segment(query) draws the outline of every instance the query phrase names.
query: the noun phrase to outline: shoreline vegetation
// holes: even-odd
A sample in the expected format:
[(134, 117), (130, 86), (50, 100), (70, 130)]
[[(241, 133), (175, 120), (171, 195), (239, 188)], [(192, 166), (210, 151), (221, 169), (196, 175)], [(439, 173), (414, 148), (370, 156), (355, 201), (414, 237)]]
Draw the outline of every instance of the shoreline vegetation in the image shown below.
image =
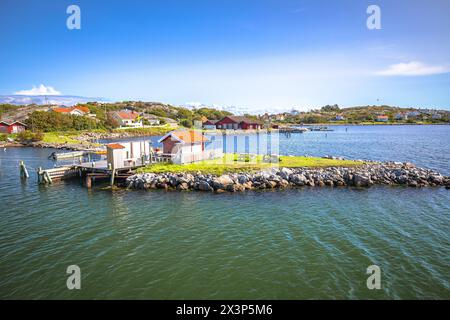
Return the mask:
[[(18, 147), (22, 146), (27, 147), (50, 148), (81, 151), (86, 150), (94, 150), (99, 148), (103, 145), (96, 142), (97, 140), (108, 139), (118, 139), (143, 136), (159, 136), (167, 133), (175, 128), (171, 126), (165, 125), (145, 128), (116, 129), (108, 131), (109, 130), (95, 130), (89, 131), (85, 130), (81, 131), (68, 131), (48, 132), (40, 133), (40, 139), (35, 139), (31, 138), (21, 139), (20, 134), (9, 134), (4, 141), (0, 141), (0, 147)], [(7, 141), (8, 138), (12, 141)]]
[(239, 162), (238, 155), (234, 154), (225, 154), (222, 158), (202, 161), (189, 164), (156, 163), (136, 170), (137, 173), (194, 173), (201, 172), (209, 174), (219, 175), (228, 173), (249, 172), (256, 172), (261, 170), (279, 167), (288, 167), (292, 168), (303, 167), (311, 167), (316, 168), (337, 166), (346, 167), (359, 166), (365, 163), (361, 160), (345, 160), (341, 158), (326, 158), (298, 156), (279, 156), (279, 162), (273, 163), (268, 163), (263, 161), (263, 156), (258, 154), (253, 160), (247, 159)]
[[(95, 150), (102, 146), (95, 140), (112, 139), (118, 139), (145, 136), (161, 136), (175, 129), (180, 129), (184, 128), (167, 125), (142, 128), (117, 129), (109, 130), (104, 129), (86, 130), (81, 130), (42, 132), (35, 133), (35, 135), (40, 135), (38, 139), (31, 137), (21, 138), (19, 134), (3, 134), (0, 140), (0, 147), (26, 147), (49, 148), (80, 151), (85, 150)], [(355, 124), (349, 123), (342, 123), (335, 122), (329, 123), (305, 124), (305, 126), (356, 126), (360, 125), (393, 126), (397, 125), (401, 126), (406, 125), (450, 125), (449, 123), (390, 123), (368, 122)], [(298, 126), (298, 124), (287, 124), (279, 128), (292, 127)], [(209, 134), (212, 130), (201, 130)], [(251, 133), (255, 133), (257, 131), (251, 130), (247, 130)], [(215, 132), (221, 132), (224, 130), (216, 129)], [(238, 130), (234, 133), (239, 134)]]
[[(176, 128), (190, 128), (208, 120), (216, 121), (234, 113), (209, 107), (189, 108), (156, 102), (124, 101), (111, 103), (88, 102), (84, 104), (79, 104), (74, 107), (83, 111), (82, 115), (63, 113), (58, 111), (68, 108), (58, 108), (54, 105), (22, 105), (0, 104), (0, 119), (7, 124), (18, 120), (26, 126), (26, 133), (12, 134), (0, 133), (0, 146), (4, 147), (24, 145), (28, 146), (75, 150), (95, 149), (99, 147), (95, 140), (104, 139), (117, 139), (129, 137), (163, 135)], [(319, 126), (388, 125), (441, 125), (450, 124), (450, 111), (446, 110), (394, 107), (385, 105), (348, 107), (342, 108), (337, 105), (329, 105), (303, 112), (293, 108), (291, 111), (271, 114), (243, 114), (246, 118), (257, 121), (270, 130), (271, 128), (290, 129), (300, 126)], [(113, 115), (122, 110), (139, 114), (144, 127), (136, 128), (124, 128)]]
[(157, 168), (156, 169), (146, 168), (127, 178), (122, 187), (129, 189), (147, 190), (162, 189), (167, 190), (216, 192), (216, 193), (252, 190), (283, 189), (306, 187), (370, 187), (374, 185), (402, 185), (416, 188), (444, 186), (450, 190), (450, 177), (443, 176), (434, 170), (419, 168), (412, 164), (391, 162), (380, 163), (376, 162), (360, 162), (356, 165), (340, 165), (326, 166), (322, 168), (314, 165), (319, 159), (312, 158), (296, 157), (295, 162), (310, 161), (311, 167), (270, 167), (256, 171), (236, 167), (236, 172), (211, 170), (208, 166), (203, 167), (199, 166), (197, 171), (193, 170), (181, 170), (176, 166), (173, 170)]

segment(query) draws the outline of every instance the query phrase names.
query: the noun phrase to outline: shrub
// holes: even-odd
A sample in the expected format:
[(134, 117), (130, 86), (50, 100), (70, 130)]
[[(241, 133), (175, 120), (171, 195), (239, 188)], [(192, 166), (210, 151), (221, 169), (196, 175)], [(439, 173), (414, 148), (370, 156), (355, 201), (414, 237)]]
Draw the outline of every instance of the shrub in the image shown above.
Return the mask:
[(41, 141), (43, 138), (43, 133), (38, 131), (39, 132), (32, 133), (34, 132), (27, 130), (26, 130), (19, 132), (17, 135), (17, 139), (22, 142), (31, 142)]
[(26, 121), (27, 126), (33, 131), (37, 130), (45, 132), (59, 131), (82, 130), (91, 130), (101, 128), (103, 127), (101, 123), (91, 118), (80, 116), (71, 115), (63, 114), (51, 111), (52, 112), (44, 112), (36, 111), (31, 113)]
[(184, 119), (180, 121), (180, 124), (185, 127), (189, 128), (193, 126), (193, 124), (192, 120), (188, 119)]

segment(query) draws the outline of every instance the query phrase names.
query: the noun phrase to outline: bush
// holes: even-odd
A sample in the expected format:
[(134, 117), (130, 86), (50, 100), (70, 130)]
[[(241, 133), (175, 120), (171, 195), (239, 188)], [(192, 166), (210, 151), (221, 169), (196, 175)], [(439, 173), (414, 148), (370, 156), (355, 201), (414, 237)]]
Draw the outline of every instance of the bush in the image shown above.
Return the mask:
[(34, 141), (42, 141), (44, 139), (44, 135), (43, 132), (39, 131), (38, 131), (34, 132), (33, 142)]
[(22, 142), (32, 142), (41, 141), (43, 138), (43, 133), (38, 131), (39, 132), (32, 133), (34, 132), (27, 130), (26, 130), (19, 132), (17, 135), (17, 139)]
[(3, 133), (1, 133), (0, 136), (0, 141), (7, 141), (7, 139), (8, 135)]
[(185, 127), (190, 128), (193, 126), (193, 121), (189, 119), (184, 119), (180, 121), (180, 124)]
[(31, 113), (26, 121), (27, 126), (34, 131), (36, 130), (46, 132), (59, 131), (82, 130), (90, 130), (102, 128), (102, 124), (93, 119), (87, 117), (63, 114), (52, 111), (48, 112), (42, 112), (36, 111)]
[(105, 126), (109, 129), (114, 129), (120, 127), (120, 123), (114, 118), (110, 115), (108, 115), (106, 120), (105, 122)]

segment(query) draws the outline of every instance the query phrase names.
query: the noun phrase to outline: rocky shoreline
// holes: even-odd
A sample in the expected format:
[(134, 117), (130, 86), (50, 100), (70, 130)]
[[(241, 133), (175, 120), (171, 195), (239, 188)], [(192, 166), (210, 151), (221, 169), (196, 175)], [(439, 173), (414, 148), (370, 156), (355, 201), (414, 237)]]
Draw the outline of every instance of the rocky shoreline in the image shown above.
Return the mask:
[(450, 178), (430, 169), (419, 168), (409, 163), (399, 163), (387, 162), (366, 164), (356, 167), (304, 168), (273, 168), (269, 170), (252, 173), (247, 172), (226, 174), (221, 176), (217, 176), (200, 173), (148, 173), (136, 174), (127, 178), (124, 186), (130, 189), (154, 189), (177, 190), (195, 190), (209, 192), (233, 192), (249, 190), (282, 189), (301, 187), (342, 187), (346, 186), (363, 187), (369, 187), (373, 185), (402, 185), (412, 187), (431, 187), (444, 186), (450, 190)]
[(40, 142), (11, 142), (0, 144), (0, 148), (17, 147), (21, 147), (44, 148), (50, 148), (62, 150), (79, 151), (99, 151), (103, 150), (103, 148), (85, 144), (79, 143), (81, 144), (59, 143), (47, 143), (39, 141)]

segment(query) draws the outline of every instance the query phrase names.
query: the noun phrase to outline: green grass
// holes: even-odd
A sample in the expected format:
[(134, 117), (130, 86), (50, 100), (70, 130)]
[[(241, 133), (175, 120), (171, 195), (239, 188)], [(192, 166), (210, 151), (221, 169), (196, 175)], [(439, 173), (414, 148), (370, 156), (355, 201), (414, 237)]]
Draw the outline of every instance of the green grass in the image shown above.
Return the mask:
[(101, 146), (101, 144), (78, 140), (77, 137), (80, 135), (81, 131), (70, 131), (68, 132), (49, 132), (43, 133), (43, 138), (42, 142), (46, 143), (57, 144), (80, 144), (85, 145), (89, 147), (96, 147)]
[(156, 126), (144, 128), (115, 129), (113, 132), (118, 133), (124, 132), (128, 132), (139, 135), (150, 135), (148, 136), (154, 135), (158, 136), (159, 135), (163, 135), (175, 129), (171, 126), (166, 124), (167, 125)]
[(312, 157), (290, 156), (281, 156), (279, 164), (262, 163), (262, 156), (258, 156), (253, 162), (249, 162), (237, 161), (237, 155), (231, 154), (226, 154), (223, 158), (219, 159), (201, 161), (201, 162), (180, 165), (167, 163), (159, 163), (151, 165), (138, 169), (139, 173), (149, 172), (156, 173), (199, 172), (197, 171), (207, 174), (221, 175), (225, 173), (242, 172), (252, 172), (269, 168), (273, 166), (286, 167), (292, 168), (299, 167), (347, 167), (361, 165), (361, 162), (346, 160), (336, 160)]
[(48, 132), (43, 134), (44, 136), (42, 142), (49, 143), (56, 143), (54, 144), (63, 143), (77, 144), (81, 142), (75, 139), (76, 137), (79, 133), (61, 132)]

